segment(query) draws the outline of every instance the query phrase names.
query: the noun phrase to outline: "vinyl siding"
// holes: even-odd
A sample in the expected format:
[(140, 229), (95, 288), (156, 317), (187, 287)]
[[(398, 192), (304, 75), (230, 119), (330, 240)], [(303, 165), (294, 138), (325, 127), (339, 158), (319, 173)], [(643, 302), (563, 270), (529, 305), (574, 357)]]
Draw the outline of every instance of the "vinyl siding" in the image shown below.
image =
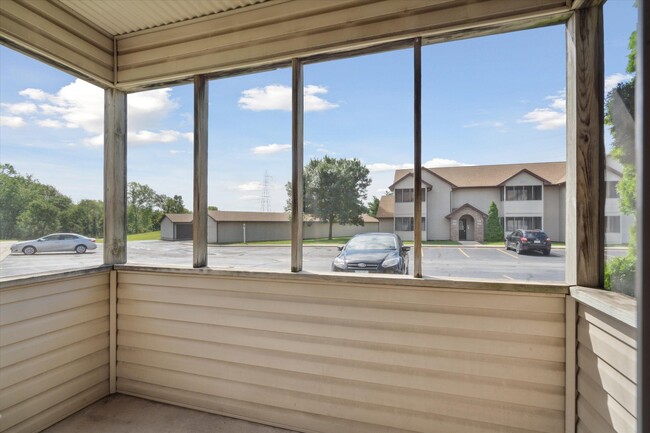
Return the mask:
[(330, 432), (350, 431), (359, 432), (434, 431), (457, 432), (558, 432), (564, 428), (564, 295), (382, 286), (373, 285), (371, 281), (357, 284), (260, 276), (237, 277), (118, 271), (118, 346), (117, 387), (120, 392), (307, 431)]
[(0, 289), (0, 396), (0, 432), (27, 432), (38, 431), (60, 420), (108, 394), (109, 390), (109, 272), (105, 271), (84, 276), (67, 277), (63, 276), (43, 282), (27, 283)]

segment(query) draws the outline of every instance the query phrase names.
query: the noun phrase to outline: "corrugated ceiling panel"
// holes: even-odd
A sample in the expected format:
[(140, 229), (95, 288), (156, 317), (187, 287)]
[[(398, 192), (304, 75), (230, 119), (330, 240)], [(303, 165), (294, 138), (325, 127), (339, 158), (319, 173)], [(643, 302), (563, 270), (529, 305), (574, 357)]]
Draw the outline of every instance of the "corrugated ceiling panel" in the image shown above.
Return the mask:
[(269, 0), (185, 0), (181, 2), (177, 0), (113, 0), (109, 2), (101, 0), (58, 0), (61, 4), (108, 33), (115, 36), (187, 20), (199, 17), (223, 12), (265, 2)]

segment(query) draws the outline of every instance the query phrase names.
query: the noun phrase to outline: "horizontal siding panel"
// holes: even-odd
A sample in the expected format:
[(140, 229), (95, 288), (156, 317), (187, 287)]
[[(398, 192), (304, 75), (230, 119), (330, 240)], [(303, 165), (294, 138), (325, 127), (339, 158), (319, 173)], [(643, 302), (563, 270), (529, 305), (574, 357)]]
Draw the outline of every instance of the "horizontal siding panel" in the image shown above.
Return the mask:
[(622, 406), (596, 383), (587, 376), (579, 373), (577, 381), (578, 389), (582, 398), (589, 403), (590, 407), (603, 416), (605, 420), (609, 422), (616, 431), (621, 432), (636, 432), (636, 418)]
[[(213, 369), (215, 377), (259, 384), (291, 383), (293, 377), (298, 377), (318, 388), (324, 371), (327, 371), (328, 381), (324, 388), (336, 382), (341, 384), (356, 383), (358, 388), (394, 389), (396, 394), (409, 392), (424, 393), (475, 402), (494, 400), (500, 404), (526, 405), (525, 411), (533, 407), (562, 411), (564, 407), (564, 388), (544, 386), (509, 380), (498, 380), (469, 375), (452, 375), (414, 369), (397, 368), (387, 359), (382, 363), (356, 365), (349, 363), (341, 365), (326, 359), (309, 363), (289, 356), (276, 355), (268, 362), (263, 362), (272, 355), (267, 353), (253, 352), (250, 359), (242, 358), (235, 362), (222, 360), (221, 352), (229, 349), (220, 345), (206, 343), (180, 344), (169, 352), (155, 351), (162, 346), (171, 347), (176, 341), (160, 337), (151, 337), (148, 341), (137, 347), (121, 347), (118, 356), (118, 361), (211, 375), (210, 370), (205, 368), (205, 373), (199, 373), (199, 367), (188, 370), (187, 365), (200, 364)], [(288, 380), (277, 381), (286, 375)], [(256, 356), (264, 357), (261, 362)], [(301, 390), (302, 384), (295, 389)]]
[(109, 292), (107, 286), (98, 286), (85, 288), (74, 291), (51, 295), (0, 306), (0, 326), (11, 324), (17, 322), (83, 306), (100, 301), (108, 301)]
[(0, 290), (0, 305), (23, 301), (36, 298), (78, 290), (84, 288), (102, 286), (108, 286), (109, 282), (109, 273), (98, 273), (88, 276), (64, 279), (47, 283), (38, 283), (17, 288), (11, 289)]
[(86, 322), (60, 330), (41, 335), (41, 336), (2, 347), (2, 355), (0, 358), (0, 368), (28, 360), (88, 338), (100, 334), (107, 334), (109, 331), (109, 322), (108, 317), (103, 317), (92, 321)]
[[(515, 357), (548, 361), (564, 362), (564, 340), (530, 336), (513, 336), (509, 334), (491, 334), (478, 331), (448, 332), (443, 329), (429, 329), (429, 333), (425, 333), (420, 330), (419, 334), (366, 327), (366, 322), (361, 322), (358, 327), (353, 326), (343, 327), (334, 322), (329, 327), (326, 323), (322, 326), (305, 324), (298, 320), (284, 332), (280, 331), (269, 332), (256, 325), (252, 317), (247, 329), (238, 328), (220, 329), (225, 338), (246, 338), (297, 341), (313, 341), (325, 344), (337, 344), (345, 346), (363, 344), (369, 346), (385, 344), (389, 351), (404, 351), (410, 344), (414, 347), (429, 348)], [(191, 307), (179, 305), (135, 302), (120, 299), (118, 306), (119, 314), (201, 323), (218, 324), (221, 316), (215, 309), (207, 307)]]
[(315, 300), (307, 297), (264, 294), (245, 294), (207, 290), (199, 290), (184, 288), (181, 293), (176, 288), (144, 286), (121, 284), (120, 298), (133, 300), (208, 307), (214, 307), (247, 311), (259, 311), (287, 315), (299, 314), (305, 317), (315, 317), (329, 319), (343, 319), (352, 317), (357, 321), (379, 322), (383, 324), (425, 325), (431, 327), (517, 334), (564, 338), (564, 314), (513, 312), (504, 318), (502, 311), (497, 310), (443, 307), (381, 302), (325, 299)]
[(108, 365), (106, 365), (80, 375), (73, 379), (61, 385), (43, 392), (28, 400), (5, 410), (0, 419), (0, 431), (3, 431), (25, 420), (34, 415), (97, 385), (102, 384), (105, 388), (105, 396), (108, 392)]
[(630, 380), (636, 383), (636, 350), (597, 327), (584, 321), (579, 319), (577, 332), (579, 344), (583, 345), (597, 356), (602, 359)]
[(592, 407), (589, 404), (580, 394), (577, 399), (577, 415), (580, 423), (590, 432), (603, 433), (621, 433), (614, 430), (609, 421), (604, 418)]
[[(268, 353), (273, 353), (282, 358), (314, 359), (335, 365), (346, 362), (366, 366), (379, 366), (384, 359), (390, 359), (390, 370), (413, 369), (429, 372), (435, 371), (444, 374), (482, 376), (498, 380), (509, 379), (526, 383), (556, 387), (564, 387), (564, 363), (528, 360), (524, 362), (516, 358), (416, 347), (363, 344), (359, 342), (347, 344), (330, 340), (302, 339), (295, 336), (285, 336), (264, 332), (239, 332), (209, 325), (175, 322), (168, 320), (143, 318), (120, 315), (118, 342), (118, 347), (131, 346), (137, 347), (153, 344), (156, 336), (176, 337), (174, 348), (168, 347), (167, 351), (174, 351), (185, 345), (204, 342), (209, 343), (218, 343), (220, 347), (219, 356), (225, 356), (232, 351), (236, 351), (231, 360), (238, 363), (236, 354), (255, 352), (252, 356), (256, 360)], [(151, 346), (155, 350), (164, 350), (160, 348)], [(143, 336), (134, 335), (143, 332)]]
[[(19, 383), (3, 390), (3, 397), (0, 402), (0, 411), (36, 396), (46, 391), (61, 385), (86, 373), (103, 367), (108, 369), (108, 362), (109, 352), (106, 348), (58, 367), (36, 376), (30, 378), (23, 383)], [(107, 374), (104, 379), (108, 378)]]
[(230, 292), (234, 294), (268, 294), (315, 298), (314, 301), (340, 300), (408, 304), (413, 304), (417, 306), (456, 307), (467, 309), (477, 309), (498, 310), (519, 313), (525, 312), (564, 314), (564, 295), (536, 293), (496, 292), (489, 292), (474, 290), (461, 290), (450, 288), (432, 288), (381, 286), (369, 284), (344, 284), (328, 282), (299, 282), (288, 280), (266, 280), (264, 284), (259, 284), (259, 279), (245, 278), (219, 277), (219, 284), (215, 286), (214, 277), (208, 276), (194, 276), (158, 274), (130, 271), (119, 271), (118, 282), (123, 288), (127, 285), (209, 290), (213, 292)]
[[(148, 367), (143, 367), (130, 364), (118, 364), (118, 375), (127, 379), (134, 380), (211, 395), (215, 394), (226, 398), (298, 410), (309, 414), (332, 415), (341, 418), (415, 431), (430, 431), (437, 418), (435, 414), (386, 406), (370, 405), (357, 400), (350, 401), (302, 392), (290, 391), (217, 379)], [(555, 432), (563, 428), (563, 416), (557, 421), (548, 417), (541, 425), (543, 432)], [(442, 416), (448, 420), (455, 420), (459, 425), (463, 420), (472, 421), (466, 414), (461, 418)], [(534, 425), (536, 420), (531, 420)], [(529, 427), (525, 429), (531, 431)]]
[(48, 371), (60, 365), (68, 363), (85, 356), (107, 348), (109, 343), (109, 338), (108, 334), (101, 334), (90, 338), (48, 353), (39, 357), (1, 369), (0, 370), (0, 391), (15, 384)]
[(633, 348), (637, 348), (637, 334), (635, 329), (595, 309), (585, 305), (580, 305), (579, 312), (580, 318), (593, 325)]
[[(292, 18), (284, 16), (271, 24), (262, 27), (264, 32), (260, 35), (242, 25), (238, 30), (221, 35), (218, 24), (214, 25), (214, 31), (194, 41), (179, 39), (177, 34), (167, 34), (163, 31), (135, 35), (118, 43), (118, 82), (124, 85), (132, 83), (187, 77), (198, 71), (210, 72), (231, 68), (247, 67), (336, 50), (365, 47), (377, 43), (394, 41), (416, 36), (426, 36), (491, 25), (496, 33), (500, 25), (511, 24), (518, 15), (529, 19), (533, 16), (543, 17), (566, 13), (566, 2), (561, 0), (522, 0), (516, 1), (496, 0), (491, 2), (467, 3), (449, 2), (443, 7), (436, 3), (429, 8), (406, 11), (403, 2), (385, 2), (377, 5), (381, 15), (368, 20), (357, 14), (366, 8), (372, 9), (375, 5), (368, 6), (355, 4), (349, 8), (329, 13), (312, 13)], [(151, 42), (154, 33), (158, 36), (159, 44), (147, 53), (147, 42), (139, 43), (138, 38), (146, 38)], [(196, 25), (199, 32), (206, 26), (204, 22), (186, 25), (183, 30), (192, 35)], [(231, 16), (233, 20), (244, 22), (245, 14)], [(325, 17), (314, 23), (310, 15), (321, 15)], [(128, 56), (123, 63), (121, 56), (123, 48)], [(382, 9), (391, 6), (396, 9), (391, 13)], [(168, 50), (162, 51), (157, 47), (166, 45)], [(267, 8), (265, 12), (271, 16), (273, 9)], [(131, 49), (136, 46), (143, 47), (136, 52)]]
[(579, 374), (586, 376), (599, 387), (602, 392), (608, 394), (624, 407), (631, 414), (636, 417), (637, 405), (637, 388), (635, 383), (631, 381), (583, 346), (578, 347), (578, 358)]
[(22, 341), (38, 337), (46, 333), (53, 332), (84, 323), (104, 317), (108, 317), (109, 311), (109, 305), (107, 301), (102, 301), (68, 310), (14, 323), (10, 325), (4, 325), (0, 326), (0, 347), (2, 347)]
[[(49, 24), (44, 28), (37, 27), (42, 19), (37, 19), (33, 22), (27, 22), (5, 12), (5, 1), (3, 1), (3, 9), (0, 15), (0, 34), (22, 47), (26, 47), (43, 56), (56, 62), (60, 63), (82, 75), (88, 80), (105, 84), (112, 83), (113, 79), (112, 55), (107, 63), (106, 53), (98, 58), (87, 57), (85, 53), (77, 48), (74, 44), (70, 45), (64, 40), (58, 39), (62, 36), (51, 32), (60, 29), (51, 29)], [(82, 45), (86, 43), (80, 38), (71, 35), (68, 39), (75, 40)], [(28, 12), (24, 16), (31, 16), (35, 15)], [(61, 34), (69, 34), (64, 29)], [(8, 4), (12, 0), (7, 0)]]
[(4, 433), (28, 433), (40, 431), (56, 423), (104, 397), (108, 394), (108, 380), (97, 384), (83, 391), (76, 393), (69, 398), (58, 403), (42, 411), (36, 413), (22, 422), (5, 431)]

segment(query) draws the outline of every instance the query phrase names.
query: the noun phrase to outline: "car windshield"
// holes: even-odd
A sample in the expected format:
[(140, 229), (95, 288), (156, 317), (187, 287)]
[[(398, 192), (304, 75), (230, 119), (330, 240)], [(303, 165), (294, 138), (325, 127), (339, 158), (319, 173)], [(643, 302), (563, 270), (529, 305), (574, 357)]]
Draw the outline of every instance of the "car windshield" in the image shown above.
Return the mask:
[(351, 251), (358, 250), (393, 250), (397, 249), (396, 240), (393, 236), (358, 236), (350, 240), (346, 249)]
[(545, 239), (547, 238), (547, 236), (545, 232), (525, 232), (525, 236), (528, 237), (532, 238)]

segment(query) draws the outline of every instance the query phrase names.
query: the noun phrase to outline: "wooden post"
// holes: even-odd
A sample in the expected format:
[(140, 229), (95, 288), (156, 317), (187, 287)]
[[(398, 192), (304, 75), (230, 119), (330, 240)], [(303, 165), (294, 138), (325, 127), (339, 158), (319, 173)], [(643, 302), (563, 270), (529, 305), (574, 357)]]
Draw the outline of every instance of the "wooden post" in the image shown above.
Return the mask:
[(567, 23), (566, 35), (567, 47), (567, 137), (566, 270), (566, 279), (569, 284), (597, 288), (602, 287), (604, 278), (604, 204), (605, 200), (604, 177), (605, 157), (603, 135), (604, 94), (603, 25), (602, 5), (589, 8), (576, 10)]
[(636, 148), (637, 182), (637, 254), (636, 288), (638, 319), (638, 342), (637, 361), (638, 381), (637, 432), (650, 432), (650, 276), (647, 270), (650, 269), (650, 187), (650, 119), (650, 110), (646, 102), (650, 102), (650, 69), (647, 64), (650, 59), (650, 7), (647, 1), (638, 1), (639, 24), (637, 38), (637, 59), (636, 63), (637, 73), (635, 102), (636, 106)]
[(303, 233), (303, 166), (304, 162), (303, 145), (304, 96), (303, 93), (303, 65), (299, 59), (292, 59), (292, 180), (291, 203), (291, 272), (301, 272), (303, 259), (302, 249)]
[(104, 263), (109, 265), (126, 263), (127, 259), (126, 241), (127, 229), (127, 175), (126, 171), (127, 159), (127, 98), (126, 93), (115, 89), (106, 89), (104, 105), (104, 215)]
[(422, 278), (422, 194), (421, 190), (422, 180), (421, 137), (421, 38), (416, 38), (414, 44), (414, 223), (413, 227), (414, 233), (414, 278)]
[(205, 76), (195, 76), (194, 81), (194, 186), (193, 209), (193, 268), (207, 267), (207, 241), (208, 231), (207, 227), (208, 211), (207, 197), (208, 159), (208, 82)]

